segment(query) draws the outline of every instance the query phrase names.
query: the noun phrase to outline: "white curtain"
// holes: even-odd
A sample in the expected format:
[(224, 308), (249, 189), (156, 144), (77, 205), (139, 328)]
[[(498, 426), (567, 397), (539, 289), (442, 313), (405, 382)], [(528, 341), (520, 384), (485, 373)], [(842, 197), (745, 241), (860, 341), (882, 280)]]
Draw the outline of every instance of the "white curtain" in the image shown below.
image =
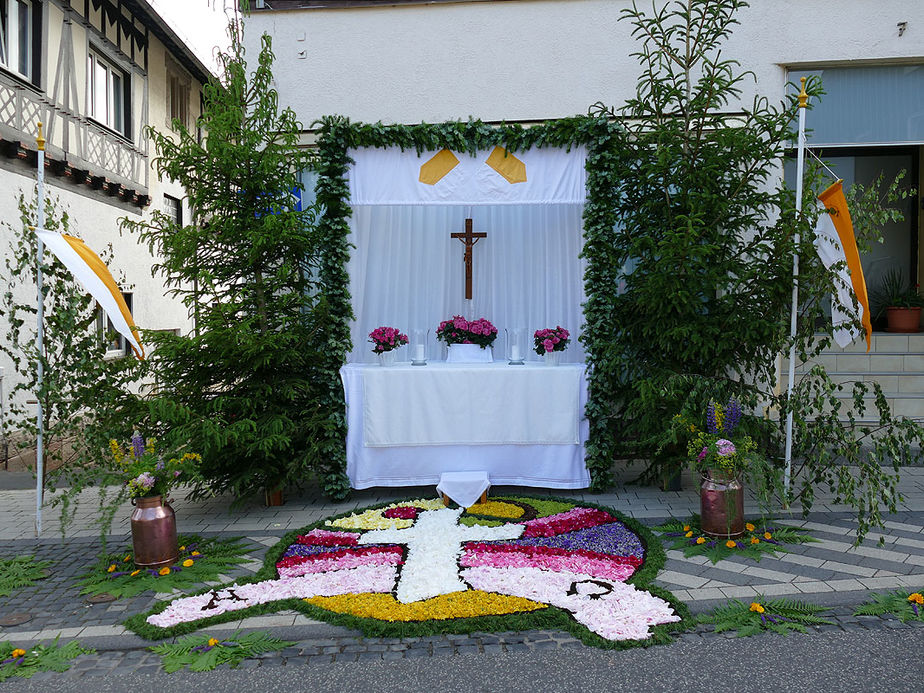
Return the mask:
[[(429, 358), (442, 358), (434, 335), (438, 323), (457, 314), (470, 318), (487, 317), (500, 330), (495, 346), (495, 358), (504, 358), (504, 329), (524, 328), (528, 331), (526, 348), (532, 348), (532, 334), (536, 329), (561, 325), (572, 333), (572, 342), (562, 356), (564, 362), (584, 362), (583, 350), (577, 338), (581, 334), (584, 262), (579, 259), (582, 243), (582, 204), (506, 205), (485, 206), (354, 206), (350, 242), (354, 245), (348, 267), (355, 320), (351, 325), (353, 348), (348, 362), (373, 362), (368, 334), (380, 325), (394, 326), (409, 334), (415, 328), (430, 330)], [(465, 218), (473, 218), (473, 231), (488, 233), (473, 248), (473, 300), (464, 300), (464, 244), (449, 234), (465, 230)], [(399, 351), (399, 359), (407, 360), (406, 348)], [(540, 358), (530, 351), (531, 359)]]

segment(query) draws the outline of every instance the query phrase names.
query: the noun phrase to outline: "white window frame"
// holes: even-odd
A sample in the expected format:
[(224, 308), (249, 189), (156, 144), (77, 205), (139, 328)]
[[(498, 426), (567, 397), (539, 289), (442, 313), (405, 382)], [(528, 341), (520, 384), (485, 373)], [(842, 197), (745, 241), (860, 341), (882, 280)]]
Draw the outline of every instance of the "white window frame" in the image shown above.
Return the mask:
[[(32, 79), (34, 58), (33, 53), (33, 9), (32, 0), (0, 0), (0, 4), (6, 16), (6, 22), (4, 26), (0, 26), (0, 65), (13, 72), (29, 80)], [(25, 56), (20, 56), (23, 46), (25, 41)], [(24, 30), (20, 31), (20, 26), (23, 19), (25, 23)], [(25, 57), (25, 66), (21, 62), (20, 57)]]
[[(129, 137), (126, 107), (128, 90), (130, 86), (128, 73), (91, 46), (88, 52), (87, 63), (87, 115), (95, 121), (124, 136)], [(117, 90), (117, 98), (112, 98), (117, 78), (120, 84)], [(99, 84), (101, 70), (103, 85)], [(100, 96), (100, 88), (104, 93)]]
[[(106, 351), (104, 358), (108, 359), (119, 358), (130, 354), (130, 346), (125, 337), (116, 331), (112, 322), (102, 308), (98, 308), (97, 313), (97, 329), (101, 339), (106, 340)], [(133, 310), (133, 292), (124, 292), (123, 290), (122, 295), (130, 312)], [(114, 337), (110, 340), (109, 338), (110, 334)]]

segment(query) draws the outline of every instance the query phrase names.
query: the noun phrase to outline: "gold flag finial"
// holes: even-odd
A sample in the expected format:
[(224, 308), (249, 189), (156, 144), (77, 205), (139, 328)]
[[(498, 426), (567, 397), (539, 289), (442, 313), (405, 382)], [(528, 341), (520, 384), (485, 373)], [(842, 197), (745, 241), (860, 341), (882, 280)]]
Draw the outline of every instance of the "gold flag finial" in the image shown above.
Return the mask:
[(45, 145), (46, 141), (43, 135), (42, 128), (43, 130), (43, 123), (39, 121), (37, 124), (38, 130), (38, 134), (36, 140), (38, 150), (43, 151), (45, 150)]
[(807, 93), (805, 88), (807, 79), (806, 77), (800, 77), (801, 84), (801, 88), (800, 92), (798, 96), (800, 108), (807, 108), (807, 105), (809, 96)]

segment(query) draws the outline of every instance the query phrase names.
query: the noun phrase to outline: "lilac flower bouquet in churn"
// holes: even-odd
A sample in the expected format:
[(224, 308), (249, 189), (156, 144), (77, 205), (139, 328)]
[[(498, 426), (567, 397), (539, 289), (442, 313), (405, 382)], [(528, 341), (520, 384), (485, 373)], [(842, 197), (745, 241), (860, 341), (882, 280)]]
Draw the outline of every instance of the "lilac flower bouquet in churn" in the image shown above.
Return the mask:
[(740, 404), (732, 398), (724, 405), (711, 401), (706, 410), (706, 430), (693, 430), (694, 436), (689, 444), (688, 449), (692, 464), (696, 470), (713, 477), (736, 478), (754, 462), (758, 456), (756, 443), (746, 434), (736, 434), (736, 429), (741, 420), (742, 412)]
[(154, 439), (145, 440), (137, 431), (132, 437), (129, 445), (124, 448), (117, 440), (110, 440), (110, 450), (132, 498), (142, 498), (160, 496), (166, 496), (173, 487), (191, 478), (201, 461), (201, 457), (195, 453), (186, 453), (178, 458), (165, 459), (156, 453)]

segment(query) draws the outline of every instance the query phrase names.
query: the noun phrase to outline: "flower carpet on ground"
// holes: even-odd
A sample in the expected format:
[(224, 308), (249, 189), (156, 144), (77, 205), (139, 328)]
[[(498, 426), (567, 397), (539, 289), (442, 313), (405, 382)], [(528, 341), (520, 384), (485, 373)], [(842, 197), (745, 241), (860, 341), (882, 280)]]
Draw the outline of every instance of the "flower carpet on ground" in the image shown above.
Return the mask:
[(165, 603), (151, 614), (130, 619), (128, 625), (147, 637), (174, 635), (206, 625), (269, 610), (297, 608), (314, 616), (356, 627), (370, 634), (412, 635), (480, 630), (518, 630), (536, 627), (563, 627), (592, 643), (605, 646), (650, 641), (666, 627), (676, 627), (686, 610), (667, 593), (648, 585), (664, 561), (663, 549), (640, 525), (609, 510), (578, 503), (506, 496), (465, 508), (446, 508), (439, 499), (417, 499), (363, 510), (327, 520), (289, 535), (267, 555), (267, 564), (252, 582), (241, 582)]
[(757, 520), (745, 523), (745, 531), (742, 536), (733, 538), (718, 538), (707, 535), (701, 531), (699, 515), (693, 515), (688, 521), (674, 520), (654, 528), (658, 532), (663, 534), (665, 541), (669, 543), (669, 548), (682, 551), (685, 557), (700, 555), (706, 556), (714, 563), (735, 556), (743, 556), (759, 561), (762, 555), (788, 551), (785, 545), (800, 544), (816, 540), (802, 530), (780, 524), (772, 520)]

